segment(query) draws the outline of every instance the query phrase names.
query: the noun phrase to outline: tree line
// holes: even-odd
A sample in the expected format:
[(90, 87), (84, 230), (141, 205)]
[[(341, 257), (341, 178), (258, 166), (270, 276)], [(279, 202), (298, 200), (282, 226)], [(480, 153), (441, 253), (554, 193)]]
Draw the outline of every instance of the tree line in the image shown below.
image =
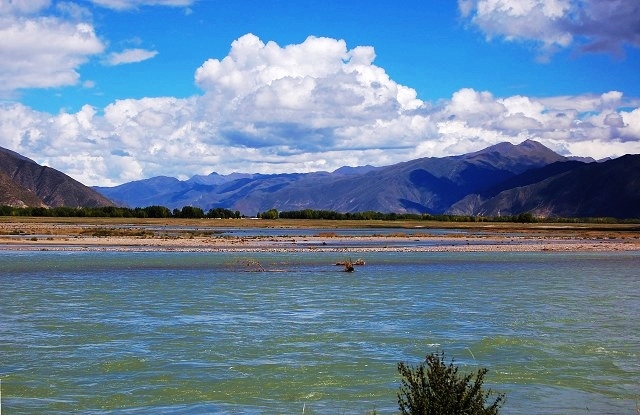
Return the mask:
[(328, 210), (319, 210), (307, 209), (295, 211), (279, 211), (274, 208), (262, 213), (258, 213), (257, 217), (264, 219), (313, 219), (336, 220), (377, 220), (386, 221), (405, 220), (451, 222), (492, 222), (535, 223), (539, 222), (552, 223), (639, 223), (640, 219), (622, 220), (608, 217), (600, 218), (538, 218), (530, 212), (524, 212), (512, 215), (489, 216), (471, 215), (432, 214), (396, 213), (386, 213), (371, 211), (342, 213)]
[[(328, 210), (320, 210), (308, 209), (293, 211), (279, 211), (275, 209), (270, 209), (264, 212), (258, 212), (255, 217), (263, 219), (360, 220), (398, 221), (403, 220), (451, 222), (473, 222), (552, 223), (602, 223), (606, 224), (627, 223), (640, 223), (640, 219), (626, 219), (622, 220), (609, 217), (587, 218), (538, 218), (528, 211), (514, 215), (488, 216), (438, 214), (396, 213), (385, 213), (373, 211), (355, 212), (339, 212)], [(239, 212), (219, 207), (210, 209), (206, 212), (198, 207), (186, 206), (172, 210), (164, 206), (157, 205), (133, 208), (109, 206), (101, 207), (14, 207), (6, 205), (0, 205), (0, 216), (66, 217), (96, 217), (129, 218), (241, 218), (246, 217)]]
[(232, 218), (241, 218), (242, 216), (239, 211), (233, 211), (223, 208), (212, 208), (205, 213), (200, 207), (186, 206), (180, 209), (177, 208), (172, 210), (163, 206), (152, 206), (131, 208), (110, 206), (100, 207), (53, 207), (49, 208), (39, 207), (15, 207), (4, 205), (0, 207), (0, 216), (22, 216), (45, 217), (99, 217), (122, 218)]
[(400, 220), (458, 222), (507, 222), (530, 223), (536, 222), (537, 218), (531, 213), (523, 213), (516, 215), (510, 215), (494, 217), (467, 215), (451, 215), (443, 214), (435, 215), (429, 214), (399, 213), (385, 213), (373, 211), (355, 212), (348, 212), (344, 213), (327, 210), (319, 210), (307, 209), (295, 211), (285, 211), (279, 212), (274, 208), (262, 213), (258, 213), (258, 218), (265, 219), (312, 219), (335, 220), (370, 220), (393, 221)]

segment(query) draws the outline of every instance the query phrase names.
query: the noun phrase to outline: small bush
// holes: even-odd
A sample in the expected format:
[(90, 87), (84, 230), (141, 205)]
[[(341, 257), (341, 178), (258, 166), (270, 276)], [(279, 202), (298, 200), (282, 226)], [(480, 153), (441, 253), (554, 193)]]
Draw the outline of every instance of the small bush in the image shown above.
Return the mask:
[(504, 395), (500, 393), (492, 404), (485, 406), (488, 399), (493, 394), (491, 390), (485, 392), (482, 386), (487, 369), (479, 369), (473, 382), (474, 374), (462, 376), (458, 374), (458, 367), (454, 365), (453, 360), (447, 366), (444, 361), (444, 351), (440, 354), (432, 353), (426, 357), (426, 361), (414, 368), (401, 362), (398, 365), (398, 370), (402, 377), (400, 390), (398, 394), (398, 402), (402, 415), (434, 415), (438, 414), (461, 415), (497, 415), (504, 401)]
[(93, 229), (89, 229), (79, 232), (83, 235), (89, 234), (94, 237), (145, 237), (154, 236), (153, 232), (142, 229), (132, 228), (131, 229), (125, 228), (97, 228)]

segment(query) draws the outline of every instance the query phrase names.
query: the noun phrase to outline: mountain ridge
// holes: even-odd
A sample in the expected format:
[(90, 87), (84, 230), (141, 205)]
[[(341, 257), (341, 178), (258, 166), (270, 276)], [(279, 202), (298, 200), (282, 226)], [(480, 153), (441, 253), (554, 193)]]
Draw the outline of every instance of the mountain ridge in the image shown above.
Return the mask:
[[(175, 208), (192, 205), (207, 209), (221, 207), (239, 211), (250, 216), (271, 209), (282, 211), (311, 209), (347, 212), (377, 211), (381, 212), (480, 215), (490, 211), (511, 212), (519, 206), (533, 209), (540, 215), (556, 215), (557, 211), (546, 205), (547, 209), (536, 209), (523, 201), (524, 195), (514, 199), (520, 203), (510, 206), (504, 200), (499, 203), (489, 201), (511, 188), (524, 188), (592, 162), (598, 165), (593, 159), (561, 156), (536, 141), (526, 140), (519, 144), (500, 143), (472, 153), (443, 157), (426, 157), (381, 167), (366, 166), (358, 167), (344, 167), (331, 172), (268, 174), (235, 173), (225, 176), (212, 173), (208, 176), (197, 176), (185, 181), (174, 180), (170, 186), (162, 185), (162, 193), (149, 192), (142, 187), (147, 181), (131, 182), (111, 188), (97, 188), (106, 196), (119, 201), (122, 194), (133, 194), (138, 196), (127, 200), (130, 207), (144, 206), (157, 204)], [(543, 191), (539, 186), (527, 188), (528, 193)], [(501, 209), (489, 209), (492, 202), (501, 205)], [(584, 211), (585, 207), (572, 212), (577, 215)], [(162, 179), (150, 178), (150, 184)], [(640, 217), (640, 211), (634, 215)]]
[(86, 186), (65, 174), (47, 166), (42, 166), (30, 159), (11, 150), (0, 147), (0, 204), (18, 207), (95, 207), (115, 205), (111, 201), (95, 190)]
[(106, 188), (89, 188), (60, 172), (37, 163), (13, 151), (0, 148), (0, 203), (20, 207), (92, 207), (117, 205), (131, 207), (164, 206), (171, 209), (193, 206), (205, 210), (219, 208), (234, 210), (250, 217), (274, 208), (280, 211), (313, 210), (327, 210), (345, 213), (372, 211), (387, 213), (447, 214), (474, 216), (517, 215), (526, 211), (540, 217), (596, 217), (640, 218), (640, 159), (640, 155), (628, 155), (599, 162), (589, 159), (561, 156), (536, 141), (527, 140), (519, 144), (500, 143), (472, 153), (443, 157), (426, 157), (381, 167), (365, 166), (340, 168), (330, 172), (264, 174), (244, 173), (196, 175), (185, 181), (164, 175)]
[(470, 214), (481, 214), (493, 216), (503, 214), (507, 215), (527, 211), (537, 216), (576, 217), (595, 217), (640, 218), (640, 155), (625, 155), (618, 158), (598, 163), (586, 163), (534, 183), (505, 190), (479, 204)]

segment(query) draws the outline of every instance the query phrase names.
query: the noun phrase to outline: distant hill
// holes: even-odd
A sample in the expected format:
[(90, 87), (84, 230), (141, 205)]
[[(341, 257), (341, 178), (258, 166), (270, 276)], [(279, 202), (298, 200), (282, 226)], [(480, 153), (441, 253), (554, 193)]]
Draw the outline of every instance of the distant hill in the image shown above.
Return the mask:
[(493, 213), (489, 213), (484, 205), (488, 200), (507, 190), (520, 188), (537, 183), (549, 178), (571, 170), (585, 164), (584, 162), (570, 160), (568, 161), (558, 161), (536, 169), (534, 168), (500, 182), (494, 186), (488, 188), (481, 192), (472, 193), (468, 194), (460, 200), (452, 205), (445, 213), (456, 215), (481, 215), (494, 216), (502, 214), (511, 214), (510, 211), (517, 210), (520, 214), (522, 207), (512, 207), (504, 206)]
[(7, 205), (17, 207), (45, 207), (45, 205), (41, 199), (32, 191), (17, 184), (4, 172), (0, 170), (0, 205)]
[(66, 175), (54, 169), (40, 165), (33, 161), (13, 151), (0, 147), (0, 205), (6, 205), (18, 207), (91, 207), (110, 206), (114, 204), (101, 194)]
[(164, 176), (126, 183), (119, 186), (89, 188), (57, 170), (42, 166), (17, 153), (0, 147), (0, 205), (44, 207), (93, 207), (117, 205), (132, 207), (165, 206), (171, 209), (193, 206), (206, 210), (217, 208), (236, 210), (248, 216), (274, 208), (280, 211), (312, 209), (345, 212), (379, 211), (384, 212), (498, 216), (529, 212), (541, 217), (597, 217), (640, 218), (640, 155), (629, 155), (596, 163), (588, 158), (566, 158), (534, 141), (528, 140), (520, 144), (501, 143), (476, 152), (457, 156), (423, 158), (383, 167), (343, 167), (332, 172), (277, 174), (266, 175), (245, 173), (198, 175), (184, 181)]
[(333, 173), (343, 175), (358, 175), (367, 173), (371, 171), (377, 170), (380, 168), (369, 165), (364, 166), (360, 166), (356, 167), (345, 166), (335, 170)]
[[(532, 210), (541, 215), (560, 215), (557, 209), (538, 209), (527, 201), (533, 200), (535, 187), (528, 188), (528, 196), (522, 195), (512, 205), (508, 201), (506, 192), (528, 187), (587, 165), (593, 165), (594, 175), (598, 175), (600, 164), (566, 158), (535, 141), (527, 140), (520, 144), (501, 143), (473, 153), (439, 158), (423, 158), (384, 167), (344, 167), (332, 172), (299, 173), (266, 175), (236, 173), (226, 176), (213, 173), (208, 176), (195, 176), (185, 182), (167, 176), (132, 182), (109, 188), (97, 188), (103, 195), (132, 207), (159, 205), (175, 208), (186, 206), (197, 206), (205, 210), (220, 207), (236, 210), (250, 216), (274, 208), (281, 211), (310, 209), (346, 212), (378, 211), (382, 212), (479, 215), (508, 214)], [(561, 212), (571, 212), (571, 216), (582, 215), (586, 210), (577, 208), (572, 211), (565, 209)], [(625, 212), (626, 216), (640, 217), (640, 212)], [(617, 182), (635, 176), (625, 173)], [(582, 188), (574, 188), (571, 194), (583, 192)], [(498, 195), (503, 198), (500, 203), (496, 202)]]
[(230, 195), (227, 200), (233, 208), (245, 212), (264, 211), (270, 208), (281, 210), (321, 209), (343, 212), (354, 212), (371, 210), (385, 212), (443, 213), (452, 204), (469, 194), (483, 191), (525, 170), (545, 165), (564, 158), (535, 142), (526, 142), (518, 146), (505, 143), (468, 155), (439, 158), (424, 158), (346, 176), (333, 173), (298, 175), (294, 177), (287, 176), (286, 181), (274, 176), (268, 177), (269, 187), (254, 180), (242, 184), (243, 194), (238, 199), (237, 194)]
[(526, 173), (518, 178), (522, 180), (540, 173), (566, 167), (565, 171), (560, 170), (557, 174), (541, 175), (539, 180), (525, 180), (528, 184), (514, 186), (485, 199), (479, 198), (471, 210), (461, 210), (454, 207), (449, 211), (459, 214), (480, 214), (490, 216), (516, 214), (523, 212), (530, 212), (537, 216), (548, 217), (595, 217), (640, 218), (640, 155), (626, 155), (619, 158), (599, 163), (583, 163), (569, 162)]

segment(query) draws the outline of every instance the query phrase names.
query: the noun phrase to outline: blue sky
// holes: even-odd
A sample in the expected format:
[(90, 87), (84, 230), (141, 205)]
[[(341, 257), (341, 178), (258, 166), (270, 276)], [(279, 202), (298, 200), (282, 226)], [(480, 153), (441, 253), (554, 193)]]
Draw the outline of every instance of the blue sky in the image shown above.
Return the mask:
[(600, 158), (640, 152), (640, 5), (634, 0), (463, 0), (447, 2), (401, 1), (287, 1), (141, 0), (23, 1), (0, 0), (0, 145), (62, 171), (88, 185), (111, 185), (159, 175), (187, 178), (195, 174), (243, 172), (267, 173), (330, 170), (346, 165), (385, 165), (422, 157), (438, 157), (474, 151), (504, 141), (537, 140), (561, 154)]

